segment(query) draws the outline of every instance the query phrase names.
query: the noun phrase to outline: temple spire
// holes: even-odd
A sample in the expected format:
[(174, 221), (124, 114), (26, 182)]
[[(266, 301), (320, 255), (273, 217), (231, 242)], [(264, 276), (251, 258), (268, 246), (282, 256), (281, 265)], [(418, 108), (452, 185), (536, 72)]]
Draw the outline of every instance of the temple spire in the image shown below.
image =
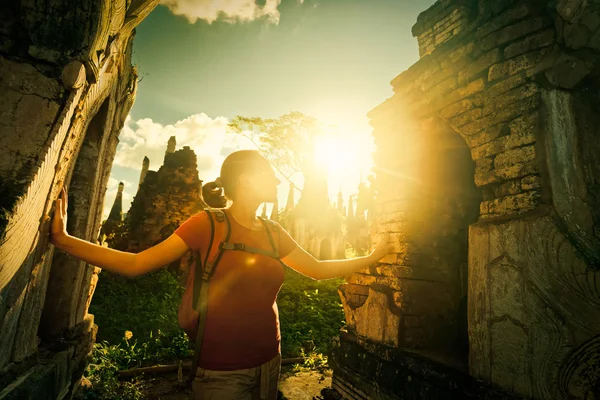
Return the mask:
[(118, 190), (112, 207), (107, 220), (114, 221), (122, 221), (122, 201), (124, 186), (123, 182), (120, 182), (118, 186)]
[(138, 188), (138, 192), (146, 176), (149, 169), (149, 159), (146, 155), (143, 160), (139, 183)]
[(166, 153), (166, 154), (170, 154), (175, 152), (176, 146), (176, 138), (175, 136), (171, 136), (168, 142)]

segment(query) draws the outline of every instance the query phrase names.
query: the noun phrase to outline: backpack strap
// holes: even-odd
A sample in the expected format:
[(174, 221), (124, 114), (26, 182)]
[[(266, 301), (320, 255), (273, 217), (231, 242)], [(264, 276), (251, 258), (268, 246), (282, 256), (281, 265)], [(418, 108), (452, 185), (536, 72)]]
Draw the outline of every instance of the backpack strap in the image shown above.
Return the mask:
[(269, 251), (254, 247), (248, 246), (243, 243), (227, 243), (223, 242), (225, 243), (221, 243), (221, 248), (224, 250), (231, 250), (242, 251), (254, 254), (258, 254), (274, 258), (278, 258), (278, 252), (274, 250), (275, 251)]
[(276, 225), (276, 224), (271, 221), (261, 217), (259, 217), (259, 219), (262, 223), (267, 233), (269, 242), (270, 242), (272, 248), (276, 255), (275, 258), (279, 258), (279, 253), (272, 234), (271, 230), (269, 227), (270, 224), (274, 229), (272, 229), (278, 232), (278, 229)]
[(258, 254), (274, 258), (279, 259), (279, 254), (277, 248), (273, 239), (271, 231), (269, 228), (267, 220), (259, 217), (259, 221), (260, 220), (264, 226), (267, 233), (270, 244), (272, 248), (272, 251), (269, 251), (254, 247), (248, 246), (243, 243), (230, 243), (226, 241), (220, 244), (221, 249), (226, 250), (242, 251), (254, 254)]
[[(195, 341), (195, 346), (189, 378), (191, 382), (195, 377), (201, 349), (205, 329), (208, 306), (208, 298), (209, 280), (213, 273), (224, 251), (221, 244), (229, 239), (231, 230), (229, 221), (224, 211), (217, 209), (214, 210), (208, 209), (206, 210), (211, 226), (211, 234), (203, 265), (200, 256), (198, 256), (195, 268), (193, 299), (193, 307), (199, 314), (198, 326)], [(223, 241), (215, 241), (215, 236), (220, 236)]]

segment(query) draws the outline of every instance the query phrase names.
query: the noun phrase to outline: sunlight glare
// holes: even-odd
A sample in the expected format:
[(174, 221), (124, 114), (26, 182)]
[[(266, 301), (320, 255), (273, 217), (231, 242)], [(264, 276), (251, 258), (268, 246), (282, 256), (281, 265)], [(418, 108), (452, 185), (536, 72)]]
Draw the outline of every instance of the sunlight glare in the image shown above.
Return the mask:
[(342, 138), (331, 135), (325, 135), (315, 140), (315, 162), (317, 166), (326, 168), (327, 171), (330, 177), (342, 177), (343, 173), (349, 169), (357, 160), (355, 147), (346, 141), (342, 140)]

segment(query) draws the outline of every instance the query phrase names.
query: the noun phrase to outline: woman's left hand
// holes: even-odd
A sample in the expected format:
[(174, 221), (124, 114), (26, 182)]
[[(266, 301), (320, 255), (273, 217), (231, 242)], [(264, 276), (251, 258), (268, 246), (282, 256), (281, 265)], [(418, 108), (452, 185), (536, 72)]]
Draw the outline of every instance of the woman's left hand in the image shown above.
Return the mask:
[(393, 251), (393, 245), (389, 243), (389, 233), (385, 233), (381, 238), (381, 239), (374, 249), (369, 255), (373, 262), (376, 262), (380, 260), (384, 257), (389, 254)]

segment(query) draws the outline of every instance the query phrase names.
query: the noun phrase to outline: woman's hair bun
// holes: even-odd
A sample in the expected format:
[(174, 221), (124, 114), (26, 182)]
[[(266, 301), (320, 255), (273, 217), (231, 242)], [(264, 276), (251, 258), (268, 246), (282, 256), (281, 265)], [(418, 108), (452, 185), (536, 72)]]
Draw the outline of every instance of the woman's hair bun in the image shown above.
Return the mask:
[(203, 185), (202, 190), (202, 197), (204, 201), (209, 207), (214, 208), (225, 208), (227, 204), (227, 200), (224, 195), (222, 186), (219, 184), (220, 178), (217, 178), (217, 180), (213, 182), (209, 182)]

